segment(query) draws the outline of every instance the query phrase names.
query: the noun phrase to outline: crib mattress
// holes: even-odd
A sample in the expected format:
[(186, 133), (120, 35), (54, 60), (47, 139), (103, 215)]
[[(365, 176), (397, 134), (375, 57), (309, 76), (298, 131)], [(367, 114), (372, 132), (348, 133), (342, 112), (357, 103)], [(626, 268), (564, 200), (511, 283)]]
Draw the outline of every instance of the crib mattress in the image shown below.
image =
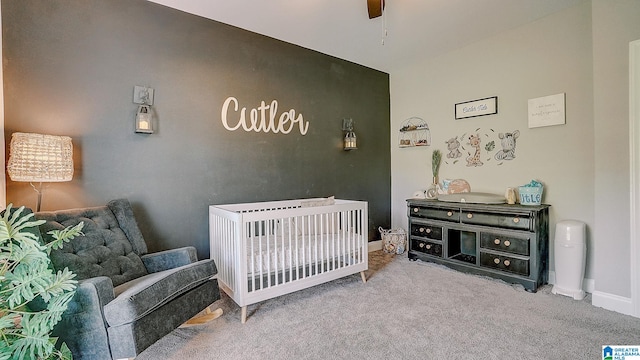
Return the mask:
[(270, 236), (254, 237), (247, 239), (247, 272), (250, 276), (287, 270), (293, 268), (297, 268), (325, 262), (334, 266), (337, 262), (346, 261), (357, 253), (362, 247), (362, 240), (360, 235), (348, 232), (322, 234), (287, 236)]

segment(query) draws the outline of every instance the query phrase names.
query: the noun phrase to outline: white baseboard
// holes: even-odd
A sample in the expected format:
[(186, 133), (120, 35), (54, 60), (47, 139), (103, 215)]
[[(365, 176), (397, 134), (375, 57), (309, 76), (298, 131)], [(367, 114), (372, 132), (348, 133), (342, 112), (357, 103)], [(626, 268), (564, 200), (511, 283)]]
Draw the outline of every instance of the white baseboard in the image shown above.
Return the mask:
[(368, 252), (376, 251), (378, 250), (382, 250), (382, 240), (375, 240), (377, 241), (368, 242)]
[[(594, 279), (592, 279), (584, 278), (582, 284), (582, 290), (583, 290), (588, 293), (593, 293), (595, 289), (595, 283)], [(555, 284), (556, 276), (555, 271), (549, 271), (549, 278), (548, 280), (549, 284)]]
[(597, 291), (592, 292), (592, 305), (627, 315), (635, 316), (633, 313), (633, 305), (631, 299), (632, 298), (628, 298), (612, 294)]
[[(624, 297), (599, 291), (595, 291), (595, 280), (584, 278), (582, 286), (584, 291), (592, 294), (592, 305), (598, 307), (628, 315), (635, 316), (633, 313), (633, 306), (631, 298)], [(555, 284), (555, 277), (556, 275), (554, 271), (549, 271), (549, 284)]]

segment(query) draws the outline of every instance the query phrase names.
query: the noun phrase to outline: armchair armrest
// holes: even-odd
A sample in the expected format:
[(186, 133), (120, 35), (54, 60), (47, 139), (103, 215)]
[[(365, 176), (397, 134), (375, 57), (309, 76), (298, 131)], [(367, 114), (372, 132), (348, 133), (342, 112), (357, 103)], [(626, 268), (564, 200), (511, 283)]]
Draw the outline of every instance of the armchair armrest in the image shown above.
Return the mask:
[(114, 299), (114, 294), (112, 282), (108, 277), (97, 277), (79, 281), (76, 291), (61, 320), (54, 328), (53, 335), (58, 337), (59, 341), (64, 341), (70, 349), (75, 357), (80, 354), (96, 359), (111, 359), (105, 320), (103, 316), (103, 307)]
[(153, 273), (170, 269), (190, 264), (197, 261), (197, 253), (195, 247), (188, 246), (180, 248), (142, 255), (141, 258), (148, 272)]

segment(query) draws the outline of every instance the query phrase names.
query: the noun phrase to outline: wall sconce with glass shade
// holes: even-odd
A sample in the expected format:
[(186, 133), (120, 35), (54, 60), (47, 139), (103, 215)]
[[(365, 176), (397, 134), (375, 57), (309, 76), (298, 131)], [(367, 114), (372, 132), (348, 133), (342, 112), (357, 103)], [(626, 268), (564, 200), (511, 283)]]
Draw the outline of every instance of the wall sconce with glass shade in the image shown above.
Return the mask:
[(344, 150), (346, 151), (353, 150), (357, 149), (357, 139), (354, 131), (353, 130), (353, 120), (349, 118), (350, 119), (343, 119), (343, 123), (342, 130), (345, 131), (344, 144)]
[[(38, 196), (36, 212), (40, 212), (42, 196), (42, 182), (64, 182), (72, 180), (74, 171), (73, 164), (73, 149), (72, 142), (70, 137), (17, 132), (12, 134), (10, 146), (10, 154), (7, 169), (10, 179), (17, 182), (30, 182)], [(38, 183), (37, 188), (33, 183)]]
[(153, 103), (154, 89), (152, 88), (140, 86), (134, 86), (134, 97), (133, 102), (139, 105), (136, 113), (135, 124), (135, 132), (138, 133), (152, 134), (154, 132), (153, 127), (153, 111), (152, 107)]

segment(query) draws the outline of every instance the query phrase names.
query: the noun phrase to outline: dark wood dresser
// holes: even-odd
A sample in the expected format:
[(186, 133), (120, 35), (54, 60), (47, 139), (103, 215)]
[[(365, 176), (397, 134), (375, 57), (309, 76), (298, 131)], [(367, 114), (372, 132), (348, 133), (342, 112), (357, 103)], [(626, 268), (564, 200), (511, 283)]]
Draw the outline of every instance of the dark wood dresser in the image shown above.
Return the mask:
[(548, 282), (549, 205), (532, 205), (479, 204), (444, 202), (435, 200), (407, 199), (409, 232), (408, 257), (414, 261), (418, 259), (441, 264), (460, 271), (497, 278), (510, 283), (522, 284), (527, 291), (536, 292), (538, 287)]

